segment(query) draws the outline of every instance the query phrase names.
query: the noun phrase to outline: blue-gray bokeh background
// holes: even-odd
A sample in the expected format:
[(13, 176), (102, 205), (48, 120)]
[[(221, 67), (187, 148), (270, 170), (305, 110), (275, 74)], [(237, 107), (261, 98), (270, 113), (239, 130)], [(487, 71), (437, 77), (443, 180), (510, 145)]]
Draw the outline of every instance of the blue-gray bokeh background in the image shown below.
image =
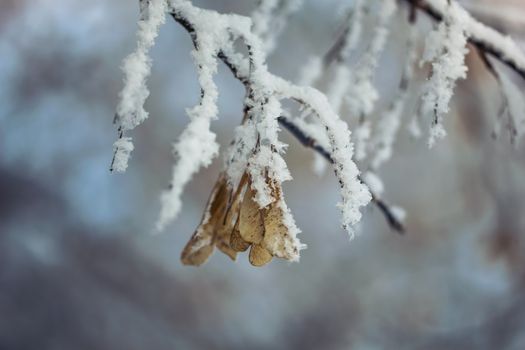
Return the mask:
[[(525, 349), (525, 147), (512, 148), (505, 137), (494, 141), (489, 135), (501, 100), (495, 84), (474, 54), (469, 55), (470, 77), (459, 85), (454, 107), (447, 121), (449, 137), (430, 152), (422, 140), (413, 140), (403, 128), (394, 159), (382, 169), (388, 201), (404, 206), (408, 214), (406, 237), (391, 233), (378, 211), (367, 208), (360, 236), (351, 242), (339, 225), (337, 182), (330, 173), (320, 179), (311, 172), (312, 154), (283, 132), (290, 147), (286, 157), (295, 180), (285, 185), (286, 198), (303, 232), (300, 239), (309, 246), (298, 265), (275, 260), (265, 268), (252, 268), (243, 255), (235, 264), (219, 253), (201, 268), (182, 267), (178, 255), (196, 226), (221, 162), (201, 172), (184, 194), (184, 208), (178, 220), (163, 235), (149, 235), (159, 209), (158, 195), (168, 182), (173, 159), (170, 145), (188, 122), (184, 110), (198, 102), (199, 90), (190, 55), (191, 43), (186, 32), (171, 20), (166, 23), (152, 52), (154, 64), (149, 85), (152, 93), (145, 106), (152, 117), (134, 133), (136, 149), (126, 175), (111, 175), (108, 170), (116, 131), (111, 123), (122, 78), (120, 62), (134, 47), (138, 5), (133, 1), (2, 0), (0, 10), (0, 348), (7, 349), (382, 349)], [(269, 60), (270, 71), (294, 80), (309, 55), (325, 53), (333, 38), (346, 1), (310, 1), (292, 18), (276, 53)], [(220, 119), (212, 125), (225, 146), (241, 118), (243, 89), (222, 66), (217, 81), (220, 87)], [(376, 79), (383, 96), (378, 112), (393, 98), (404, 57), (402, 19), (398, 20)], [(249, 14), (255, 1), (194, 1), (197, 5), (222, 11)], [(480, 5), (477, 9), (488, 21), (519, 39), (523, 32)], [(521, 1), (506, 1), (499, 5), (509, 13), (524, 10)], [(422, 38), (430, 25), (421, 25)]]

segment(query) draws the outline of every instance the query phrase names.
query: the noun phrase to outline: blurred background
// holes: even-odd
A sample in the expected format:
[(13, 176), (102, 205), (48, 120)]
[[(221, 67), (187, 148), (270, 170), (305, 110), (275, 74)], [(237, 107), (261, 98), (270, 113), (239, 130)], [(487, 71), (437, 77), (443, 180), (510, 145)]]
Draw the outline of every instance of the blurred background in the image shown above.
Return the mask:
[[(320, 178), (311, 172), (313, 155), (283, 131), (282, 136), (290, 145), (286, 157), (295, 180), (284, 184), (285, 195), (302, 233), (299, 239), (308, 245), (298, 264), (275, 260), (263, 269), (250, 266), (244, 254), (235, 263), (217, 253), (201, 268), (182, 267), (178, 256), (198, 223), (221, 164), (220, 159), (199, 174), (185, 192), (183, 212), (163, 235), (150, 234), (160, 206), (158, 196), (168, 183), (173, 159), (170, 146), (188, 122), (184, 110), (198, 102), (199, 90), (190, 55), (191, 43), (186, 32), (169, 18), (152, 52), (154, 63), (149, 84), (151, 95), (146, 105), (151, 117), (133, 133), (136, 148), (126, 174), (115, 175), (108, 173), (116, 131), (111, 123), (122, 83), (121, 60), (134, 49), (138, 1), (1, 0), (0, 13), (0, 349), (521, 349), (525, 349), (525, 149), (523, 144), (513, 147), (505, 135), (495, 140), (490, 136), (502, 100), (496, 83), (473, 52), (468, 56), (469, 78), (459, 83), (452, 110), (445, 121), (449, 136), (430, 151), (425, 140), (412, 139), (403, 126), (393, 160), (381, 169), (386, 199), (407, 211), (407, 235), (393, 234), (378, 211), (367, 207), (358, 237), (351, 242), (340, 227), (338, 183), (330, 172)], [(306, 1), (303, 9), (292, 17), (276, 51), (269, 60), (270, 71), (293, 80), (310, 55), (321, 55), (329, 48), (349, 0)], [(520, 44), (525, 36), (525, 5), (522, 0), (489, 1), (462, 2), (479, 18), (514, 37)], [(395, 95), (404, 58), (404, 18), (399, 15), (375, 79), (383, 95), (376, 112), (381, 112)], [(227, 145), (242, 114), (243, 87), (222, 66), (216, 80), (220, 88), (220, 118), (213, 126), (223, 146)], [(256, 1), (210, 0), (193, 3), (219, 11), (250, 14)], [(420, 15), (422, 39), (431, 23)], [(416, 88), (425, 77), (420, 71)]]

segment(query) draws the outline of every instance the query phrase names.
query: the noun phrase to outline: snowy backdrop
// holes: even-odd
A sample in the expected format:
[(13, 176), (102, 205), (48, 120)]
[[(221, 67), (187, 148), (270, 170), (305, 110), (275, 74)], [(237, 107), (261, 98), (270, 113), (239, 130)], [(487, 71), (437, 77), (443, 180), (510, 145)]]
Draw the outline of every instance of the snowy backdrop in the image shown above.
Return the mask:
[[(200, 268), (182, 266), (179, 254), (197, 226), (222, 164), (221, 158), (195, 176), (184, 191), (179, 217), (159, 234), (151, 234), (161, 209), (158, 197), (170, 181), (174, 161), (171, 147), (189, 122), (185, 111), (200, 101), (199, 84), (190, 53), (193, 47), (187, 31), (168, 17), (150, 54), (154, 62), (148, 84), (151, 94), (144, 105), (151, 117), (132, 133), (135, 149), (125, 174), (110, 174), (115, 130), (112, 122), (122, 86), (121, 60), (135, 49), (138, 1), (3, 0), (0, 4), (0, 333), (0, 348), (11, 349), (488, 349), (524, 349), (525, 338), (525, 144), (512, 145), (506, 133), (493, 138), (495, 120), (501, 105), (500, 88), (472, 48), (467, 55), (468, 78), (458, 81), (449, 111), (442, 120), (448, 135), (429, 150), (426, 139), (415, 139), (406, 124), (401, 126), (393, 158), (378, 170), (384, 184), (385, 198), (406, 210), (406, 235), (394, 233), (375, 206), (362, 209), (363, 218), (352, 241), (341, 227), (341, 214), (336, 204), (341, 198), (338, 181), (330, 171), (320, 175), (313, 171), (316, 156), (285, 131), (278, 136), (290, 145), (284, 157), (294, 180), (283, 184), (287, 202), (301, 231), (300, 240), (307, 245), (298, 264), (277, 259), (263, 268), (254, 268), (244, 258), (232, 263), (227, 256), (216, 253)], [(270, 72), (295, 82), (312, 56), (321, 56), (330, 48), (350, 0), (308, 1), (291, 18), (267, 63)], [(406, 55), (406, 24), (395, 20), (372, 80), (379, 92), (376, 110), (387, 110), (398, 96)], [(210, 123), (222, 150), (226, 149), (242, 116), (244, 88), (221, 63), (217, 75), (219, 120)], [(512, 36), (520, 46), (525, 36), (525, 6), (521, 0), (487, 1), (461, 1), (475, 17)], [(256, 1), (199, 0), (192, 3), (205, 8), (249, 16)], [(423, 39), (432, 31), (432, 22), (420, 13), (418, 49), (424, 51)], [(501, 65), (496, 67), (518, 90), (523, 95), (525, 82)], [(425, 72), (418, 71), (414, 90), (422, 89)], [(364, 30), (370, 32), (375, 22), (364, 22)], [(416, 96), (407, 100), (416, 113)]]

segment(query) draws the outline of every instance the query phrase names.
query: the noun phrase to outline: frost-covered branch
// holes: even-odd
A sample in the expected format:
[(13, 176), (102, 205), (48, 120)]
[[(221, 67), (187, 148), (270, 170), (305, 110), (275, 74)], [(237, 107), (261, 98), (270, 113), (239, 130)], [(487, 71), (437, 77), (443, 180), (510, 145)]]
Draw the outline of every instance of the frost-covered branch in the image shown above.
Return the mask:
[[(506, 65), (518, 74), (525, 80), (525, 56), (516, 43), (510, 37), (500, 33), (494, 29), (483, 24), (475, 19), (463, 9), (461, 9), (465, 21), (464, 26), (468, 34), (468, 41), (482, 51), (492, 56)], [(426, 13), (436, 21), (442, 21), (446, 18), (448, 11), (448, 0), (405, 0), (405, 2)]]
[[(370, 122), (365, 118), (372, 110), (375, 102), (379, 96), (372, 82), (379, 57), (383, 49), (388, 33), (388, 26), (390, 19), (396, 8), (394, 0), (381, 0), (377, 18), (377, 24), (372, 35), (372, 39), (356, 64), (349, 67), (349, 59), (355, 52), (362, 38), (363, 30), (363, 19), (372, 6), (369, 2), (359, 0), (354, 3), (354, 7), (349, 12), (344, 21), (342, 30), (329, 50), (322, 58), (311, 58), (302, 70), (300, 80), (300, 85), (313, 85), (322, 77), (331, 76), (330, 83), (326, 89), (326, 95), (335, 111), (341, 112), (343, 107), (350, 118), (359, 118), (358, 126), (354, 131), (354, 136), (356, 148), (355, 153), (355, 159), (359, 161), (365, 157), (367, 141), (370, 135)], [(324, 163), (316, 156), (314, 164), (315, 171), (320, 174), (324, 171)], [(311, 120), (310, 124), (319, 124), (315, 120)]]
[(465, 64), (465, 57), (468, 52), (467, 45), (468, 34), (467, 30), (468, 16), (454, 1), (448, 5), (445, 16), (437, 28), (427, 36), (425, 50), (420, 64), (431, 63), (431, 74), (424, 88), (422, 110), (423, 114), (432, 114), (433, 118), (429, 140), (429, 147), (433, 146), (437, 139), (443, 138), (446, 134), (443, 124), (443, 116), (449, 112), (449, 106), (457, 80), (466, 78), (468, 68)]
[(375, 127), (375, 132), (369, 145), (371, 154), (370, 159), (370, 167), (372, 171), (376, 171), (383, 163), (390, 159), (393, 153), (393, 146), (399, 129), (401, 125), (402, 115), (406, 108), (407, 101), (409, 97), (410, 86), (413, 76), (413, 67), (417, 56), (416, 51), (416, 47), (417, 29), (415, 25), (411, 25), (406, 46), (407, 55), (398, 91), (395, 98), (386, 111), (382, 113)]
[(151, 70), (151, 60), (149, 56), (149, 50), (153, 46), (155, 38), (157, 37), (159, 28), (165, 21), (165, 17), (167, 10), (167, 4), (165, 0), (141, 0), (141, 18), (138, 23), (137, 42), (136, 50), (124, 60), (122, 69), (124, 73), (124, 87), (120, 94), (120, 98), (114, 122), (118, 125), (119, 138), (114, 145), (114, 155), (111, 166), (111, 171), (121, 172), (125, 171), (128, 165), (128, 161), (133, 148), (131, 137), (125, 137), (125, 133), (133, 129), (144, 121), (148, 117), (148, 113), (144, 108), (144, 104), (149, 94), (146, 82)]
[(303, 0), (258, 0), (258, 5), (251, 15), (251, 17), (253, 24), (252, 32), (260, 38), (262, 42), (262, 46), (268, 56), (272, 53), (276, 47), (278, 37), (280, 36), (286, 25), (288, 18), (302, 6)]
[[(318, 139), (310, 135), (296, 122), (295, 123), (285, 116), (281, 116), (279, 119), (279, 123), (287, 130), (304, 146), (312, 149), (315, 151), (329, 163), (333, 163), (331, 153), (322, 144)], [(379, 194), (375, 193), (373, 189), (370, 189), (372, 196), (371, 200), (377, 207), (385, 217), (390, 227), (395, 231), (399, 233), (405, 233), (405, 228), (403, 222), (397, 214), (395, 207), (392, 207), (380, 198)]]
[(389, 0), (383, 0), (381, 4), (380, 11), (374, 31), (372, 39), (367, 49), (360, 59), (358, 63), (352, 71), (351, 80), (345, 98), (345, 104), (348, 109), (350, 115), (358, 119), (359, 123), (355, 131), (356, 154), (355, 156), (356, 160), (363, 160), (366, 156), (366, 152), (371, 133), (371, 122), (367, 117), (373, 110), (376, 102), (379, 98), (379, 94), (373, 83), (374, 75), (378, 65), (379, 59), (383, 51), (390, 31), (389, 27), (392, 16), (396, 10), (396, 5), (395, 1)]
[[(467, 51), (466, 44), (468, 42), (485, 55), (489, 55), (495, 59), (505, 64), (525, 79), (525, 56), (514, 41), (510, 38), (483, 24), (476, 20), (455, 1), (439, 0), (422, 0), (416, 1), (406, 0), (412, 7), (424, 11), (436, 20), (440, 22), (436, 30), (429, 35), (426, 42), (426, 48), (423, 60), (432, 63), (432, 72), (423, 96), (422, 113), (433, 115), (433, 122), (430, 130), (429, 145), (433, 145), (437, 138), (442, 138), (446, 133), (442, 123), (443, 117), (449, 110), (449, 105), (457, 79), (466, 78), (467, 67), (464, 62)], [(506, 87), (500, 84), (503, 91)], [(498, 79), (501, 83), (502, 79)]]
[[(361, 216), (359, 208), (367, 204), (371, 198), (367, 187), (358, 180), (359, 172), (352, 160), (352, 145), (348, 127), (333, 110), (324, 94), (312, 88), (297, 86), (268, 72), (265, 61), (266, 55), (262, 41), (250, 28), (251, 23), (248, 18), (232, 15), (221, 15), (215, 12), (196, 8), (188, 1), (172, 1), (171, 13), (175, 20), (183, 25), (191, 35), (195, 48), (199, 49), (200, 37), (204, 35), (201, 21), (206, 21), (206, 26), (222, 24), (229, 34), (216, 41), (215, 57), (224, 61), (236, 77), (245, 85), (247, 93), (245, 101), (246, 114), (243, 123), (237, 130), (233, 145), (226, 154), (226, 176), (231, 187), (238, 186), (246, 173), (249, 178), (249, 187), (253, 192), (253, 199), (261, 209), (277, 203), (281, 211), (281, 216), (290, 241), (284, 251), (273, 249), (267, 244), (265, 248), (274, 256), (296, 260), (301, 246), (294, 236), (299, 232), (284, 201), (280, 187), (281, 182), (291, 178), (281, 154), (286, 146), (277, 139), (278, 125), (277, 119), (281, 114), (280, 99), (292, 99), (306, 106), (315, 114), (325, 129), (327, 134), (335, 172), (341, 185), (342, 201), (339, 205), (343, 214), (343, 225), (349, 232), (353, 232), (351, 227), (359, 221)], [(238, 54), (233, 47), (233, 41), (239, 39), (245, 43), (249, 52), (248, 57)], [(165, 203), (179, 203), (180, 192), (173, 192), (173, 188), (164, 195)], [(251, 242), (257, 251), (259, 242)], [(172, 210), (169, 219), (174, 217)], [(251, 241), (244, 237), (245, 242)]]
[(333, 44), (323, 57), (323, 62), (326, 67), (335, 61), (342, 62), (348, 59), (359, 43), (361, 39), (363, 30), (362, 26), (362, 22), (365, 11), (366, 1), (364, 0), (356, 0), (353, 9), (349, 11), (339, 35), (336, 39)]
[[(331, 133), (331, 147), (340, 152), (336, 152), (337, 166), (336, 171), (340, 173), (342, 185), (349, 183), (352, 177), (357, 177), (358, 172), (355, 166), (349, 157), (352, 153), (350, 141), (345, 134), (349, 134), (348, 128), (333, 111), (325, 96), (317, 90), (307, 87), (300, 87), (274, 76), (265, 69), (264, 69), (255, 80), (263, 81), (269, 89), (268, 94), (277, 94), (279, 98), (287, 98), (295, 100), (309, 108), (319, 115), (322, 122), (326, 124), (329, 134)], [(251, 78), (246, 75), (255, 73), (246, 68), (251, 64), (239, 56), (232, 57), (223, 51), (220, 57), (233, 71), (237, 78), (245, 83), (245, 85), (252, 86)], [(196, 30), (188, 25), (189, 19), (175, 7), (172, 14), (177, 21), (184, 23), (185, 28), (189, 29), (191, 33)], [(256, 41), (256, 37), (251, 34), (244, 34), (253, 41)], [(359, 219), (354, 218), (348, 221), (348, 224), (357, 222)], [(363, 186), (357, 185), (358, 193), (364, 190)], [(251, 58), (260, 59), (256, 53)], [(253, 62), (256, 66), (261, 64), (261, 62)], [(349, 210), (355, 213), (354, 209)], [(345, 174), (349, 177), (344, 178)], [(343, 148), (348, 151), (344, 152)]]
[[(146, 83), (152, 65), (148, 54), (167, 13), (190, 34), (193, 45), (192, 55), (201, 91), (199, 103), (186, 111), (190, 122), (174, 145), (175, 163), (169, 188), (162, 195), (157, 231), (163, 230), (181, 211), (181, 196), (186, 185), (201, 168), (208, 166), (220, 151), (210, 126), (219, 116), (217, 105), (219, 90), (214, 81), (219, 62), (223, 62), (245, 88), (243, 117), (224, 156), (224, 166), (213, 189), (201, 222), (181, 254), (183, 263), (193, 265), (203, 264), (216, 248), (235, 260), (238, 253), (249, 250), (249, 261), (256, 266), (262, 266), (275, 258), (298, 261), (300, 250), (306, 247), (298, 241), (299, 230), (285, 201), (282, 183), (292, 179), (283, 156), (287, 147), (279, 138), (280, 125), (286, 129), (305, 146), (313, 149), (332, 166), (341, 188), (342, 226), (353, 236), (353, 228), (361, 219), (361, 208), (372, 200), (396, 231), (403, 232), (403, 211), (382, 201), (383, 184), (375, 171), (390, 158), (406, 105), (416, 52), (416, 26), (411, 24), (407, 58), (396, 98), (383, 113), (374, 113), (380, 95), (374, 85), (374, 76), (387, 40), (396, 6), (395, 0), (377, 0), (377, 7), (364, 0), (357, 0), (351, 14), (346, 18), (342, 33), (324, 57), (313, 57), (304, 68), (298, 85), (270, 73), (266, 61), (291, 14), (299, 8), (300, 0), (260, 0), (251, 17), (221, 13), (196, 7), (190, 0), (142, 0), (137, 49), (123, 63), (125, 77), (115, 120), (118, 126), (118, 139), (115, 143), (112, 170), (125, 171), (134, 146), (128, 133), (148, 117), (143, 105), (149, 94)], [(433, 115), (430, 142), (443, 133), (442, 120), (448, 110), (456, 81), (466, 75), (465, 57), (467, 41), (473, 44), (481, 51), (490, 70), (498, 80), (503, 95), (511, 131), (518, 136), (525, 132), (524, 112), (525, 104), (512, 81), (493, 67), (486, 55), (491, 55), (524, 76), (525, 58), (511, 40), (476, 21), (453, 0), (406, 0), (411, 6), (409, 22), (414, 25), (416, 9), (425, 11), (441, 22), (427, 37), (423, 62), (429, 62), (432, 68), (423, 96), (422, 110)], [(370, 40), (355, 65), (349, 63), (363, 37), (363, 18), (366, 14), (375, 21)], [(299, 104), (302, 114), (293, 118), (281, 103), (285, 100), (292, 100)], [(349, 126), (339, 113), (349, 114), (347, 119), (356, 123), (353, 136), (356, 141), (355, 151)], [(361, 174), (354, 159), (367, 171)], [(314, 87), (324, 84), (326, 94)]]

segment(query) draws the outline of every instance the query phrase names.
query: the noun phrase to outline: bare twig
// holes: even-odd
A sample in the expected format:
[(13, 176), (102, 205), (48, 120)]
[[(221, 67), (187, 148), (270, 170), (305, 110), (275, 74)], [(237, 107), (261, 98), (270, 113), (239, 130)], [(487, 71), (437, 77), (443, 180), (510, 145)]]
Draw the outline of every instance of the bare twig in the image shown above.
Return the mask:
[(336, 37), (336, 39), (332, 45), (323, 57), (323, 64), (325, 67), (329, 66), (332, 62), (339, 61), (343, 61), (342, 50), (344, 49), (347, 38), (350, 33), (349, 18), (351, 15), (350, 11), (345, 18), (345, 22), (344, 26), (340, 29), (339, 33)]

